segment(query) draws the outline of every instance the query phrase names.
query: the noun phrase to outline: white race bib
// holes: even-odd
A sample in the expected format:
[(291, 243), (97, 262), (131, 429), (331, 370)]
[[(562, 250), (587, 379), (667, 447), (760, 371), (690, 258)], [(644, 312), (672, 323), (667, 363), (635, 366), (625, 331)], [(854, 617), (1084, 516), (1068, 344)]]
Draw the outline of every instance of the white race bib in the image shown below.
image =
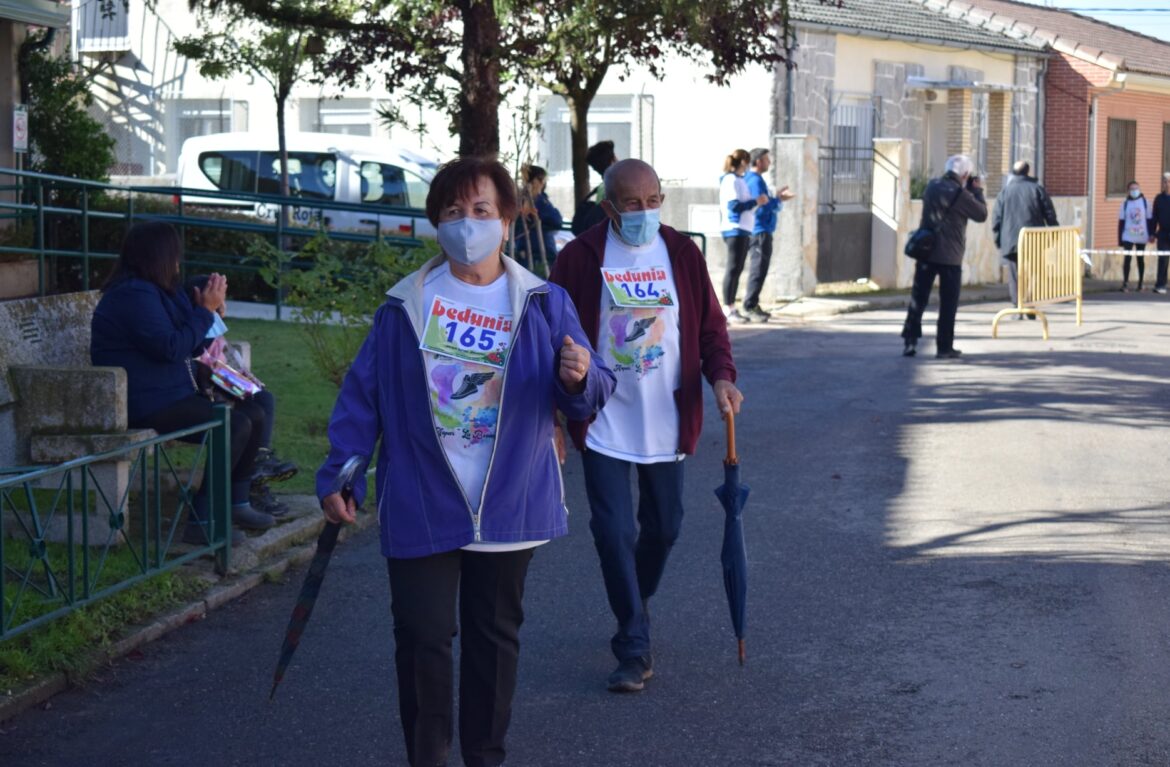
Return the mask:
[(420, 349), (461, 360), (503, 369), (511, 346), (512, 330), (512, 315), (491, 312), (436, 295), (428, 313)]
[(651, 266), (643, 268), (601, 268), (603, 281), (615, 305), (623, 307), (642, 308), (673, 306), (674, 301), (670, 291), (668, 272), (662, 266)]

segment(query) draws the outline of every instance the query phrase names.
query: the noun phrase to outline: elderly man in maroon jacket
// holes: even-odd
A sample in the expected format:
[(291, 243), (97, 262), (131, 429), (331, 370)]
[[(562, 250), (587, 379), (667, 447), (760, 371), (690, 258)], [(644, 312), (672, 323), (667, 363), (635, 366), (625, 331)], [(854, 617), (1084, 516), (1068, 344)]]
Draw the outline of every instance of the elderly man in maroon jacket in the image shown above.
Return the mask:
[[(658, 222), (663, 195), (657, 174), (649, 164), (631, 159), (616, 163), (606, 171), (603, 207), (607, 218), (567, 245), (558, 257), (550, 280), (564, 287), (575, 302), (587, 337), (617, 375), (617, 388), (604, 409), (590, 422), (568, 422), (569, 433), (582, 455), (594, 538), (610, 605), (619, 625), (610, 645), (620, 664), (608, 679), (608, 689), (617, 692), (641, 690), (653, 672), (647, 604), (657, 589), (670, 550), (679, 533), (682, 519), (683, 457), (694, 452), (702, 425), (702, 377), (711, 383), (720, 412), (738, 412), (743, 398), (735, 385), (736, 375), (725, 318), (699, 250), (689, 238)], [(628, 480), (632, 466), (638, 473), (639, 496), (636, 513)]]

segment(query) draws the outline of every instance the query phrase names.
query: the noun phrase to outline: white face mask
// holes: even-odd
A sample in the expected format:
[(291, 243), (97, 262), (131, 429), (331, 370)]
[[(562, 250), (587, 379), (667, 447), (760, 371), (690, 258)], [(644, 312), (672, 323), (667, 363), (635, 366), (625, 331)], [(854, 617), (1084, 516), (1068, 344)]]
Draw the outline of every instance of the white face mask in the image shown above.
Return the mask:
[(437, 228), (437, 239), (442, 249), (449, 259), (457, 263), (468, 266), (474, 265), (484, 260), (498, 249), (504, 239), (503, 223), (501, 219), (478, 219), (466, 218), (440, 223)]

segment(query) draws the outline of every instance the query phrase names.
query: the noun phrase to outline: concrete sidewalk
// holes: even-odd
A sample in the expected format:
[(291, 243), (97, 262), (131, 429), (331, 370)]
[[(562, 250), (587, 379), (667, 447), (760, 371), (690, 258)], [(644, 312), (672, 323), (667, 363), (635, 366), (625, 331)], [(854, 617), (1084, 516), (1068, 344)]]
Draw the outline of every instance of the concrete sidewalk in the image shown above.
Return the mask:
[[(909, 297), (909, 289), (895, 291), (802, 297), (786, 303), (773, 304), (771, 308), (775, 322), (787, 324), (821, 320), (831, 317), (855, 312), (905, 308)], [(1000, 301), (1008, 305), (1008, 290), (1006, 284), (963, 286), (960, 305)], [(230, 300), (228, 308), (228, 319), (247, 319), (276, 320), (276, 305)], [(1114, 291), (1119, 288), (1116, 282), (1102, 280), (1085, 280), (1084, 294)], [(281, 319), (285, 321), (299, 321), (299, 311), (293, 307), (282, 306)], [(932, 295), (932, 302), (937, 302), (937, 289)]]
[[(776, 305), (772, 310), (774, 321), (787, 324), (822, 320), (839, 315), (857, 312), (891, 309), (903, 309), (907, 306), (910, 290), (906, 289), (894, 291), (802, 297), (790, 302)], [(991, 302), (1002, 302), (1006, 308), (1009, 304), (1007, 284), (966, 285), (961, 289), (960, 306)], [(1107, 292), (1119, 290), (1116, 282), (1102, 280), (1085, 280), (1083, 288), (1085, 294)], [(932, 293), (931, 304), (937, 304), (937, 287)]]

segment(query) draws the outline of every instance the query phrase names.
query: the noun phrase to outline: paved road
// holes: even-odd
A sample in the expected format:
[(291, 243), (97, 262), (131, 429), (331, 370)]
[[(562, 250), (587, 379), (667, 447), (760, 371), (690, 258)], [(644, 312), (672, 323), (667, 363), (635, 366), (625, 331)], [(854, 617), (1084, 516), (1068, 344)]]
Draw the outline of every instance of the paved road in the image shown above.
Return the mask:
[[(1055, 311), (1052, 341), (1042, 342), (1036, 323), (1009, 321), (997, 341), (988, 337), (992, 306), (962, 308), (958, 344), (969, 355), (957, 363), (899, 357), (899, 312), (867, 312), (809, 326), (737, 330), (734, 338), (748, 409), (739, 427), (745, 479), (754, 486), (747, 510), (751, 587), (748, 666), (737, 667), (717, 568), (721, 514), (711, 491), (720, 481), (721, 429), (710, 413), (698, 457), (687, 461), (688, 519), (654, 609), (657, 674), (643, 694), (617, 697), (604, 691), (611, 626), (588, 532), (579, 462), (568, 466), (572, 534), (538, 552), (529, 578), (520, 685), (510, 742), (513, 767), (772, 765), (1164, 765), (1170, 763), (1170, 570), (1166, 501), (1170, 306), (1158, 296), (1094, 296), (1083, 328), (1074, 327), (1069, 307)], [(7, 766), (104, 764), (199, 765), (403, 764), (393, 691), (387, 587), (373, 534), (365, 534), (338, 551), (312, 624), (275, 704), (267, 702), (268, 681), (297, 583), (270, 584), (111, 668), (97, 680), (5, 725), (0, 762)]]

